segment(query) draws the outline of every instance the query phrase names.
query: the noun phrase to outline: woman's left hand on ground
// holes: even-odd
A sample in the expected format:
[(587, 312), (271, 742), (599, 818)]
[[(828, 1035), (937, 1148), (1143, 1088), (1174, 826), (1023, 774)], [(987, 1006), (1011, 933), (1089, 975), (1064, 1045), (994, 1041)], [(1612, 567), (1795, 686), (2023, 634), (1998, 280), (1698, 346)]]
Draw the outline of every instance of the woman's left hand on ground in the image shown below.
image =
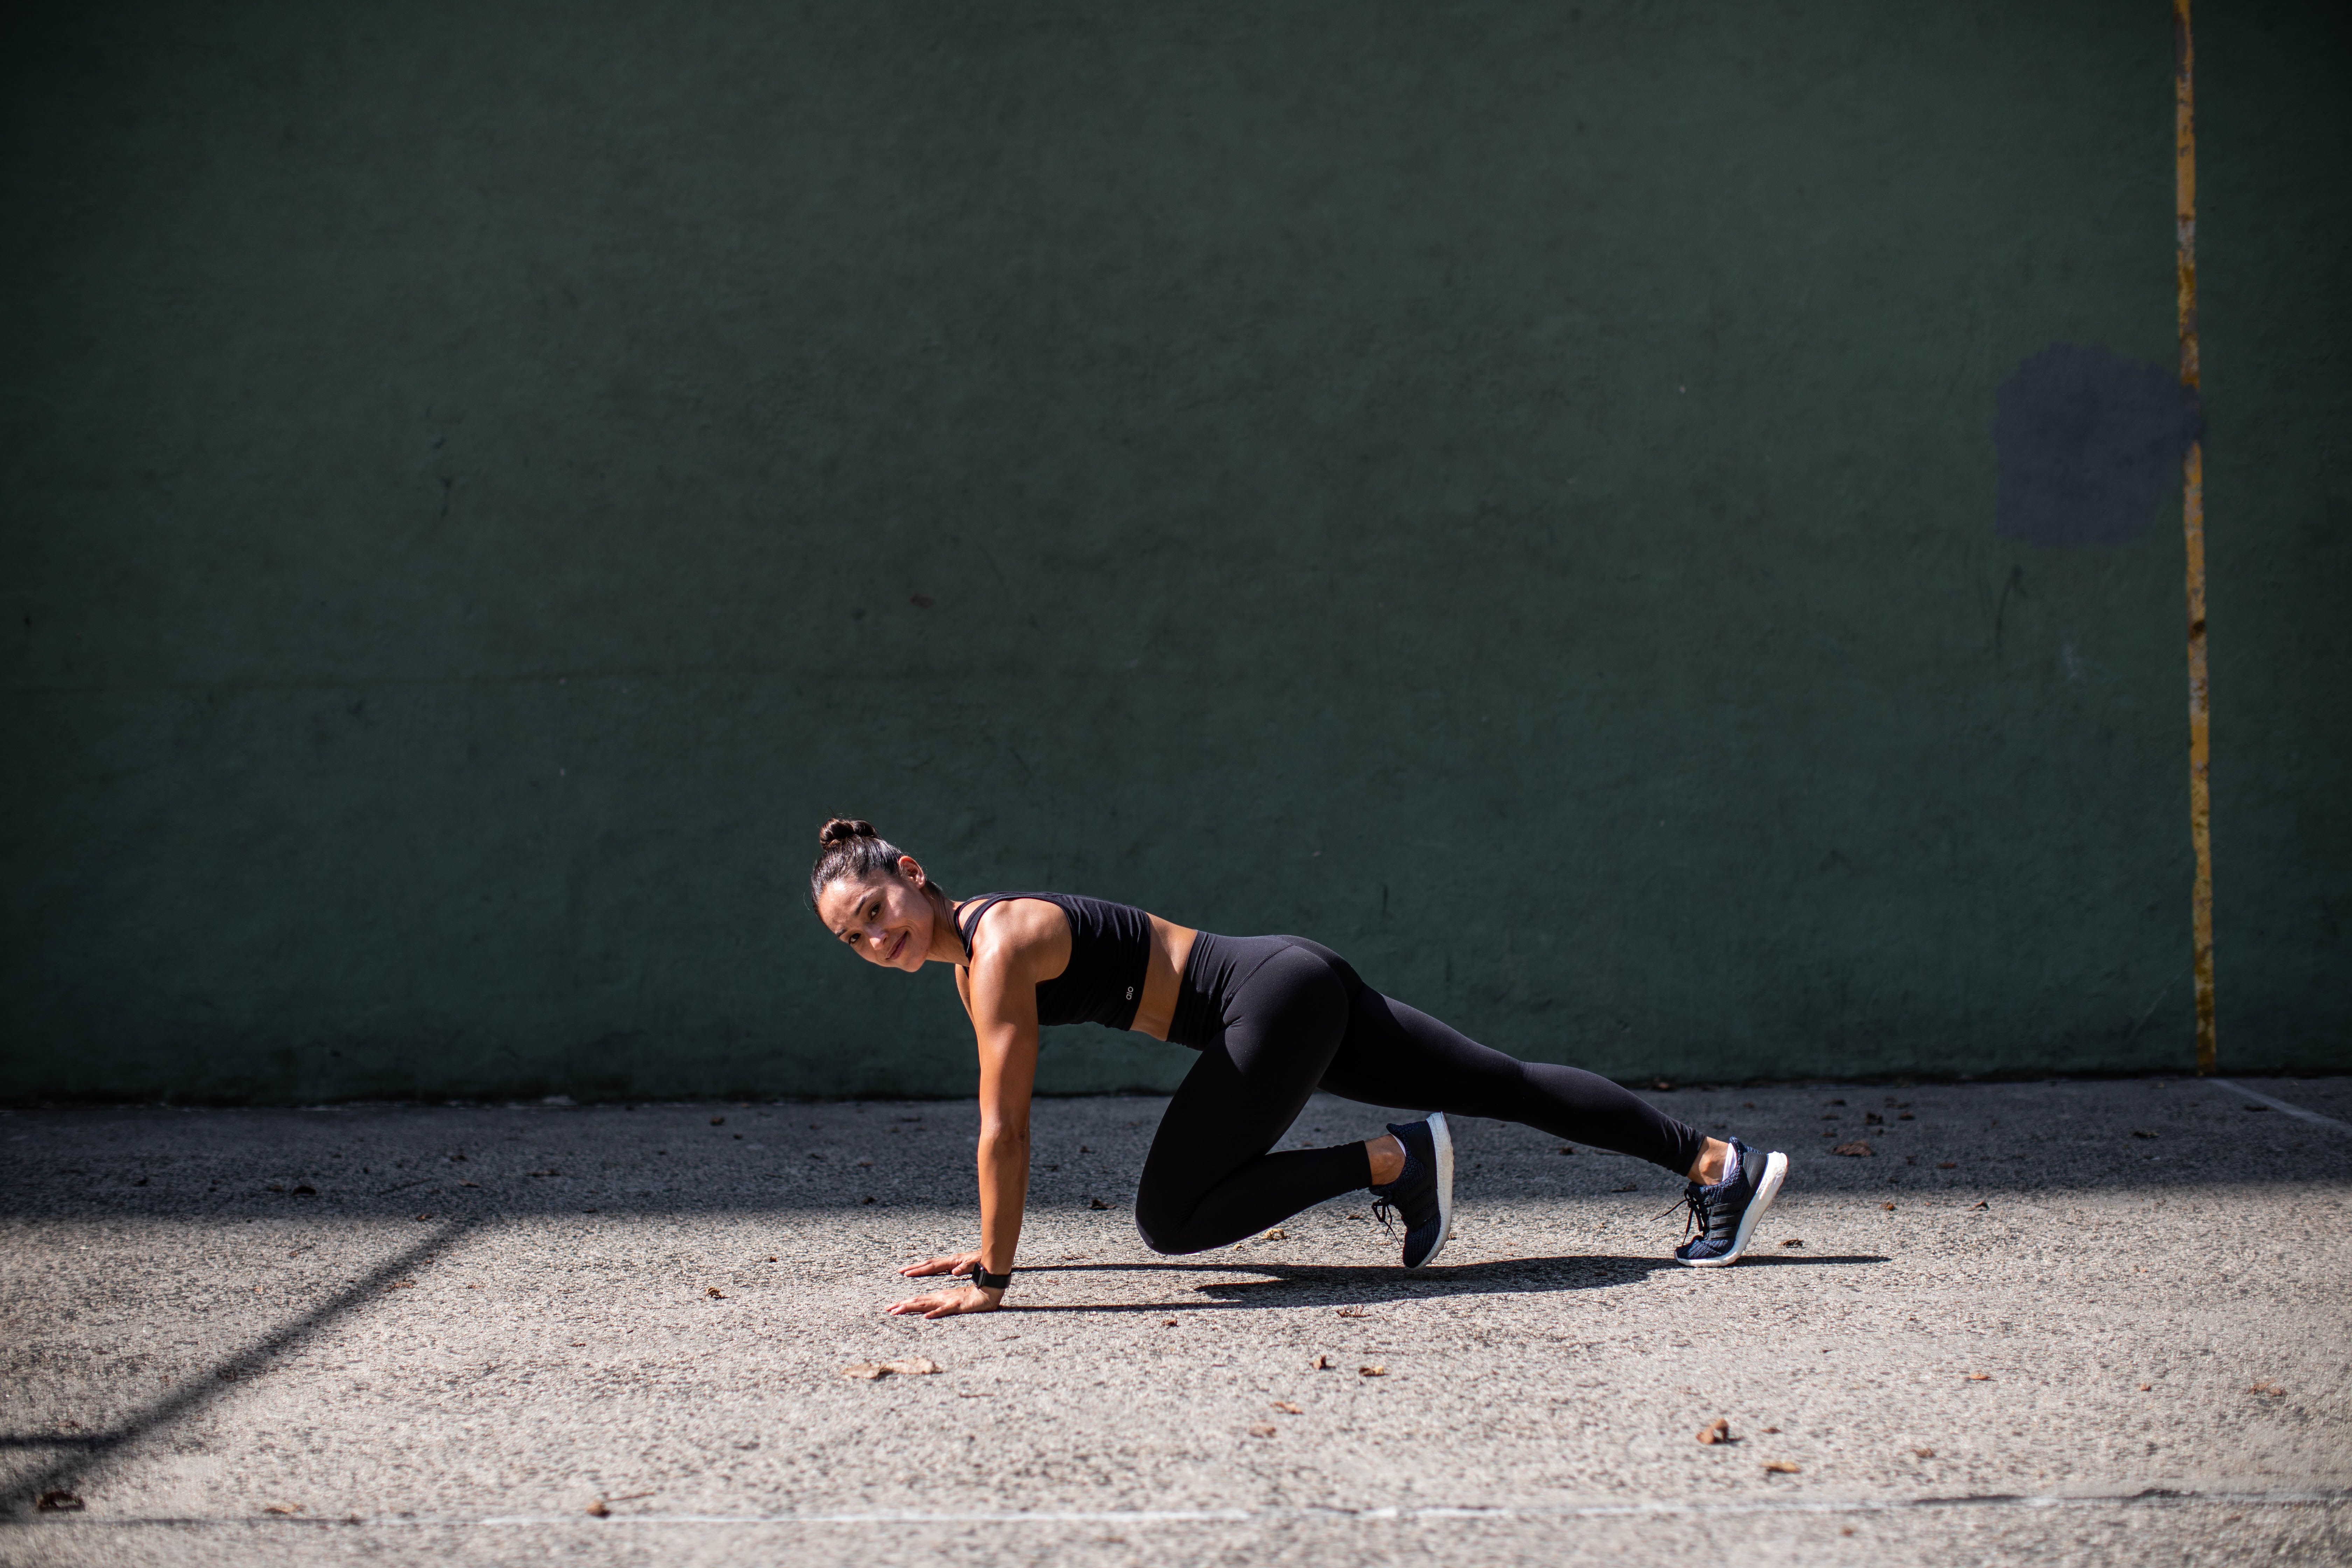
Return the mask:
[(966, 1286), (951, 1289), (933, 1292), (897, 1302), (886, 1309), (888, 1315), (908, 1315), (919, 1313), (928, 1319), (995, 1310), (1001, 1304), (1003, 1291), (975, 1286)]

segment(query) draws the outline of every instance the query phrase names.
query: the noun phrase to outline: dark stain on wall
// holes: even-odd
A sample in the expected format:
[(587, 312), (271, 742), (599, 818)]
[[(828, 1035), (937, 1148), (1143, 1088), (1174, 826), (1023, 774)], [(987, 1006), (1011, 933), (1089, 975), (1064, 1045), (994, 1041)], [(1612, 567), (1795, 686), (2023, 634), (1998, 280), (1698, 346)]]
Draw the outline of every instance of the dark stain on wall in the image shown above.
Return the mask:
[(1997, 530), (2000, 535), (2041, 545), (2099, 545), (2128, 542), (2147, 531), (2169, 485), (2177, 481), (2182, 452), (2201, 429), (2201, 411), (2194, 395), (2161, 366), (2133, 363), (2096, 348), (2058, 342), (2026, 359), (1997, 390), (1994, 436), (2000, 461)]

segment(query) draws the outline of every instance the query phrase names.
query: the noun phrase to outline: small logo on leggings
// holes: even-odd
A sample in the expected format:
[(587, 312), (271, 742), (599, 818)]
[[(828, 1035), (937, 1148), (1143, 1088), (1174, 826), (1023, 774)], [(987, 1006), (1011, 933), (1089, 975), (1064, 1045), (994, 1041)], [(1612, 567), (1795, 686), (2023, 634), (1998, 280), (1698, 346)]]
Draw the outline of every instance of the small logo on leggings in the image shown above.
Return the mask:
[(1131, 985), (1126, 989), (1125, 999), (1133, 1000), (1135, 996), (1135, 990)]

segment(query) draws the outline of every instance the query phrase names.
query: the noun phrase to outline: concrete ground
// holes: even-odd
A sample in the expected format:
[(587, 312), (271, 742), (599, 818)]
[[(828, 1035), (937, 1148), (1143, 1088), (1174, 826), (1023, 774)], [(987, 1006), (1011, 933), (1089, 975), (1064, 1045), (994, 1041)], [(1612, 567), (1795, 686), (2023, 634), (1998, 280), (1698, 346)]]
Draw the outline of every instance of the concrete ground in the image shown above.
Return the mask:
[[(1116, 1097), (1040, 1103), (1033, 1213), (1010, 1311), (939, 1322), (885, 1319), (898, 1261), (973, 1239), (970, 1102), (1, 1113), (0, 1559), (13, 1564), (520, 1562), (798, 1563), (1660, 1562), (1862, 1563), (2352, 1561), (2352, 1079), (1677, 1090), (1657, 1097), (1682, 1118), (1791, 1152), (1793, 1178), (1749, 1262), (1708, 1273), (1673, 1266), (1675, 1180), (1659, 1171), (1495, 1122), (1464, 1125), (1458, 1231), (1438, 1268), (1408, 1277), (1362, 1201), (1330, 1204), (1239, 1248), (1171, 1260), (1141, 1247), (1128, 1213), (1160, 1101)], [(1378, 1130), (1378, 1113), (1318, 1099), (1296, 1131), (1317, 1144)], [(920, 1355), (945, 1370), (853, 1381), (844, 1366)], [(85, 1506), (39, 1511), (35, 1496), (61, 1490)], [(1717, 1416), (1737, 1441), (1694, 1440)]]

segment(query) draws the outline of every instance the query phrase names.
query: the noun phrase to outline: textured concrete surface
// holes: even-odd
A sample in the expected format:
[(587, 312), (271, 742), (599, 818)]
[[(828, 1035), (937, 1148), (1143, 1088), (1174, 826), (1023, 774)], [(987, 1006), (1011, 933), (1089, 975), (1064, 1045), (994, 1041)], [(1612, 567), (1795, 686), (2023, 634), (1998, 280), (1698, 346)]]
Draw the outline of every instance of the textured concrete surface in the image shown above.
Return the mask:
[[(1793, 1179), (1751, 1262), (1709, 1274), (1672, 1267), (1665, 1173), (1491, 1122), (1465, 1125), (1458, 1234), (1439, 1268), (1406, 1277), (1361, 1205), (1331, 1204), (1242, 1247), (1171, 1260), (1144, 1251), (1126, 1212), (1159, 1102), (1116, 1097), (1040, 1103), (1035, 1200), (1011, 1311), (933, 1323), (884, 1318), (900, 1260), (971, 1237), (968, 1102), (38, 1112), (0, 1116), (5, 1501), (0, 1557), (12, 1563), (365, 1562), (1672, 1562), (1700, 1551), (1773, 1563), (2340, 1561), (2352, 1548), (2352, 1381), (2343, 1349), (2352, 1330), (2352, 1079), (2196, 1081), (1679, 1090), (1660, 1097), (1681, 1115), (1791, 1152)], [(1377, 1127), (1378, 1111), (1318, 1099), (1296, 1131), (1316, 1142)], [(856, 1382), (845, 1364), (919, 1356), (943, 1371)], [(35, 1493), (78, 1495), (81, 1512), (36, 1511)], [(1720, 1416), (1738, 1441), (1701, 1447), (1694, 1434)], [(2337, 1121), (2300, 1120), (2255, 1094)]]

